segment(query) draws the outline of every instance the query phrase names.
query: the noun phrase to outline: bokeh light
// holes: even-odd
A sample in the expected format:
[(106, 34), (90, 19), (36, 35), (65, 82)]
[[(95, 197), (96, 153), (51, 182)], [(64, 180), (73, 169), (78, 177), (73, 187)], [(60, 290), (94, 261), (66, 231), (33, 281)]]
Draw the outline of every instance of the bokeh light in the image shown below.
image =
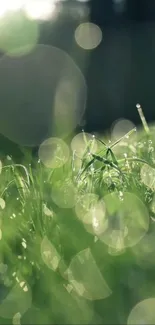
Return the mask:
[(98, 195), (91, 193), (87, 193), (82, 195), (77, 196), (76, 200), (75, 211), (78, 218), (83, 222), (87, 224), (91, 224), (92, 222), (92, 216), (90, 211), (93, 209), (94, 205), (96, 205), (98, 201)]
[(0, 205), (1, 209), (4, 209), (6, 205), (4, 199), (0, 198)]
[(51, 18), (56, 11), (56, 5), (58, 1), (59, 0), (7, 0), (3, 3), (1, 3), (0, 8), (0, 17), (3, 17), (3, 15), (13, 12), (16, 12), (21, 10), (25, 13), (27, 17), (33, 20), (47, 20)]
[(106, 229), (107, 229), (108, 225), (108, 220), (106, 218), (106, 213), (105, 215), (106, 210), (105, 209), (105, 205), (103, 200), (100, 200), (92, 207), (90, 211), (92, 223), (93, 229), (95, 234), (98, 236), (101, 234), (103, 234)]
[(131, 247), (137, 244), (145, 235), (148, 230), (149, 226), (149, 216), (148, 211), (146, 207), (142, 201), (135, 195), (126, 191), (121, 199), (120, 199), (117, 193), (107, 194), (104, 198), (105, 207), (106, 211), (106, 217), (108, 220), (108, 227), (99, 237), (105, 244), (116, 249), (116, 251), (122, 250), (127, 247)]
[(78, 173), (81, 168), (82, 164), (82, 160), (74, 154), (76, 153), (74, 152), (73, 151), (72, 160), (72, 169), (74, 173)]
[(86, 152), (86, 150), (89, 150), (90, 153), (96, 153), (97, 149), (98, 149), (98, 145), (96, 140), (94, 136), (88, 133), (83, 132), (78, 134), (72, 139), (71, 146), (71, 148), (72, 150), (78, 158), (82, 158), (83, 156)]
[(112, 293), (109, 287), (103, 277), (96, 263), (90, 250), (91, 249), (85, 249), (77, 254), (71, 261), (68, 271), (68, 278), (70, 283), (73, 287), (77, 294), (89, 300), (98, 300), (107, 298)]
[(108, 221), (106, 217), (105, 216), (105, 205), (103, 200), (99, 200), (99, 199), (98, 195), (92, 193), (88, 193), (86, 194), (80, 195), (76, 197), (75, 211), (77, 216), (83, 223), (87, 231), (95, 235), (99, 236), (99, 235), (104, 233), (108, 226)]
[(69, 157), (69, 149), (67, 145), (62, 139), (56, 138), (50, 138), (46, 140), (40, 145), (40, 146), (38, 154), (40, 159), (44, 165), (48, 168), (59, 168), (63, 166), (67, 161)]
[(128, 318), (127, 324), (129, 325), (133, 325), (133, 324), (137, 325), (146, 324), (155, 324), (155, 298), (148, 298), (138, 303), (132, 310)]
[[(21, 145), (28, 146), (39, 146), (44, 139), (54, 136), (62, 138), (72, 132), (81, 119), (85, 110), (87, 93), (87, 88), (85, 80), (80, 70), (68, 54), (58, 48), (46, 45), (37, 45), (30, 53), (21, 57), (8, 57), (6, 54), (0, 61), (0, 102), (1, 108), (0, 131), (4, 136)], [(29, 20), (30, 24), (37, 23)]]
[(69, 209), (74, 207), (76, 198), (76, 191), (75, 187), (71, 181), (71, 180), (62, 180), (54, 183), (52, 187), (52, 191), (51, 196), (53, 201), (58, 207), (63, 208)]
[(60, 255), (59, 254), (53, 244), (49, 241), (47, 237), (45, 236), (41, 243), (41, 255), (44, 262), (48, 267), (54, 271), (58, 268), (59, 263), (61, 259)]
[[(121, 230), (112, 230), (110, 238), (110, 244), (108, 249), (108, 253), (113, 256), (115, 256), (120, 255), (125, 252), (125, 250), (126, 246), (125, 248), (124, 238), (126, 237), (127, 233), (126, 233)], [(126, 227), (126, 232), (128, 232), (128, 230)]]
[(49, 209), (46, 205), (47, 204), (43, 204), (43, 211), (46, 216), (49, 217), (53, 218), (53, 214), (54, 214), (52, 210)]
[(0, 46), (1, 50), (11, 56), (19, 56), (24, 55), (27, 53), (31, 52), (32, 50), (36, 45), (38, 41), (39, 35), (39, 28), (37, 22), (34, 21), (30, 21), (23, 13), (16, 11), (18, 12), (8, 12), (0, 18)]
[(4, 3), (0, 5), (0, 18), (5, 14), (8, 9), (7, 4)]
[(24, 0), (6, 0), (5, 2), (1, 2), (0, 7), (0, 17), (1, 17), (5, 14), (10, 11), (11, 12), (12, 10), (12, 12), (21, 10), (23, 8)]
[[(85, 80), (82, 74), (76, 65), (73, 70), (73, 67), (68, 60), (68, 61), (63, 67), (63, 75), (58, 83), (54, 98), (54, 114), (53, 112), (54, 123), (53, 128), (55, 129), (55, 133), (59, 135), (64, 137), (71, 133), (76, 126), (80, 121), (83, 115), (85, 108), (86, 101), (84, 101), (86, 97), (87, 91)], [(83, 85), (83, 94), (78, 91)], [(81, 108), (78, 107), (82, 104)], [(82, 95), (82, 99), (81, 96)]]
[(124, 252), (125, 254), (126, 248), (124, 246), (124, 240), (122, 235), (123, 234), (117, 231), (116, 230), (113, 234), (113, 240), (115, 237), (116, 243), (115, 247), (109, 246), (108, 249), (108, 254), (112, 256), (118, 256), (123, 254)]
[(155, 169), (148, 165), (144, 164), (141, 169), (140, 176), (141, 174), (141, 181), (148, 187), (152, 190), (154, 191), (155, 189)]
[(14, 325), (20, 325), (21, 323), (21, 316), (22, 316), (19, 312), (17, 313), (13, 316), (12, 323)]
[(52, 15), (54, 15), (56, 8), (56, 0), (28, 0), (24, 5), (24, 9), (27, 16), (31, 19), (37, 19), (46, 20), (52, 17)]
[(101, 43), (102, 39), (102, 32), (100, 28), (96, 24), (87, 22), (85, 23), (83, 23), (78, 26), (75, 32), (75, 39), (78, 45), (84, 49), (86, 50), (90, 50), (94, 49)]
[(111, 137), (112, 141), (115, 141), (126, 135), (127, 133), (135, 128), (135, 125), (129, 120), (125, 119), (121, 119), (117, 121), (113, 124), (111, 132)]

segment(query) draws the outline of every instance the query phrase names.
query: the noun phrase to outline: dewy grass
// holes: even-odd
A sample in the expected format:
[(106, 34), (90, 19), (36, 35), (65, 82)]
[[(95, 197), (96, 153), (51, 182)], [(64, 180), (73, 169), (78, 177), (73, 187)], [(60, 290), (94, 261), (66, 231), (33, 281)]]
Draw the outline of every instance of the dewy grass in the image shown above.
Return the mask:
[[(154, 239), (154, 193), (155, 163), (154, 150), (155, 140), (153, 127), (147, 133), (131, 131), (109, 147), (102, 138), (92, 137), (92, 141), (88, 142), (83, 131), (86, 148), (82, 158), (78, 158), (75, 150), (65, 166), (57, 169), (46, 168), (38, 158), (34, 164), (32, 155), (25, 156), (25, 163), (18, 164), (6, 159), (2, 162), (0, 178), (0, 239), (0, 324), (127, 324), (132, 315), (132, 310), (135, 305), (147, 298), (155, 297), (154, 269), (155, 265), (154, 256), (155, 252)], [(93, 140), (100, 144), (98, 152), (92, 153)], [(152, 306), (147, 311), (148, 323), (151, 318)], [(133, 322), (139, 324), (138, 313)], [(75, 166), (78, 159), (79, 167)]]
[(137, 104), (136, 107), (137, 109), (141, 120), (145, 131), (147, 135), (148, 134), (149, 136), (150, 131), (144, 115), (142, 108), (140, 104)]

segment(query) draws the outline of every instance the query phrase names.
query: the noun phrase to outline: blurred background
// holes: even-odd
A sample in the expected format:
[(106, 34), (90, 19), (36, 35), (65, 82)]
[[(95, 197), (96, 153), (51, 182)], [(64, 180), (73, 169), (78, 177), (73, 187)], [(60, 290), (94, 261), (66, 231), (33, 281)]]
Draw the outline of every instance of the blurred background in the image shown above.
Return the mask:
[(9, 0), (0, 3), (0, 47), (1, 51), (0, 64), (0, 109), (1, 115), (0, 122), (1, 144), (5, 143), (4, 147), (13, 146), (6, 138), (20, 145), (37, 146), (46, 138), (51, 135), (66, 136), (75, 129), (83, 129), (88, 132), (103, 132), (110, 129), (115, 121), (122, 118), (130, 121), (135, 125), (141, 124), (136, 107), (137, 102), (141, 104), (147, 121), (152, 122), (155, 118), (154, 110), (155, 104), (155, 0), (149, 0), (62, 0)]

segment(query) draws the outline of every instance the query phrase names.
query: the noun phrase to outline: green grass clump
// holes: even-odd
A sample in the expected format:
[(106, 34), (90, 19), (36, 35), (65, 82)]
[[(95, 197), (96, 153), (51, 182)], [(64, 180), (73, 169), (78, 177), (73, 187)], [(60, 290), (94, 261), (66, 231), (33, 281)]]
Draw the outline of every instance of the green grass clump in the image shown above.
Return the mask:
[[(39, 157), (34, 162), (34, 157), (27, 151), (22, 162), (17, 164), (11, 157), (3, 157), (0, 166), (0, 234), (1, 238), (0, 245), (0, 324), (126, 324), (132, 308), (138, 303), (146, 299), (155, 297), (155, 282), (154, 278), (155, 254), (154, 236), (155, 206), (155, 155), (154, 151), (155, 143), (155, 127), (150, 127), (147, 132), (132, 130), (114, 143), (106, 145), (104, 137), (94, 137), (88, 142), (83, 131), (83, 140), (85, 144), (85, 151), (79, 156), (76, 151), (70, 152), (70, 157), (65, 165), (59, 168), (46, 168)], [(94, 151), (94, 141), (98, 148)]]

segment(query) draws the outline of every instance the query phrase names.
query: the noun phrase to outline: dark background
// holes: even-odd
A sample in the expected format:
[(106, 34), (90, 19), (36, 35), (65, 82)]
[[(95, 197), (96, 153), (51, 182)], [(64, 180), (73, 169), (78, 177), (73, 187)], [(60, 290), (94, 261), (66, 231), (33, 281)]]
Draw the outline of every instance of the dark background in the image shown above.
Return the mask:
[[(140, 103), (143, 107), (144, 113), (148, 121), (153, 121), (155, 118), (154, 112), (155, 102), (155, 0), (144, 0), (140, 1), (136, 0), (126, 0), (123, 7), (119, 9), (121, 1), (115, 1), (97, 0), (91, 1), (91, 17), (92, 21), (98, 24), (102, 28), (104, 35), (104, 40), (98, 49), (92, 53), (90, 71), (90, 80), (94, 79), (98, 82), (90, 83), (90, 87), (94, 88), (97, 83), (99, 86), (95, 88), (95, 96), (89, 96), (89, 107), (87, 111), (88, 122), (90, 129), (95, 127), (101, 129), (109, 128), (114, 120), (122, 117), (130, 119), (137, 125), (140, 121), (136, 109), (136, 103)], [(96, 110), (92, 110), (95, 105)]]
[[(40, 36), (39, 43), (52, 45), (64, 50), (71, 56), (84, 74), (88, 88), (86, 111), (79, 127), (80, 130), (84, 125), (84, 129), (89, 132), (100, 131), (102, 132), (110, 128), (113, 122), (120, 118), (125, 118), (130, 120), (137, 125), (141, 123), (136, 108), (137, 103), (141, 104), (147, 120), (151, 122), (155, 120), (155, 16), (155, 0), (118, 0), (114, 1), (110, 0), (94, 0), (86, 2), (73, 1), (62, 1), (61, 12), (57, 18), (47, 23), (40, 23)], [(77, 45), (74, 39), (75, 28), (81, 23), (86, 21), (90, 21), (96, 24), (102, 29), (103, 35), (103, 40), (97, 48), (91, 51), (85, 51)], [(12, 148), (13, 144), (9, 142), (2, 135), (1, 146), (4, 149)]]

